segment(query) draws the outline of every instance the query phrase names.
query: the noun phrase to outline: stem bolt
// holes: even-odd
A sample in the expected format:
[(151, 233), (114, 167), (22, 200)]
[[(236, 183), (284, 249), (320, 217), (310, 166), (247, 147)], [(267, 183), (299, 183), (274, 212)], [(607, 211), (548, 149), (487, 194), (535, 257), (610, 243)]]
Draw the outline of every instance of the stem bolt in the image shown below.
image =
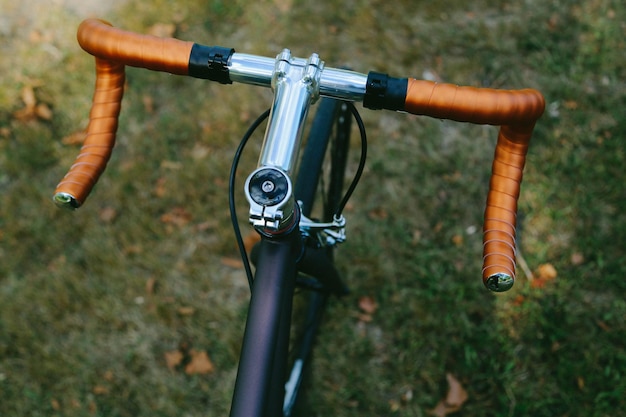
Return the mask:
[(264, 192), (268, 193), (274, 191), (275, 187), (275, 184), (271, 181), (268, 180), (264, 182), (263, 183), (261, 187)]

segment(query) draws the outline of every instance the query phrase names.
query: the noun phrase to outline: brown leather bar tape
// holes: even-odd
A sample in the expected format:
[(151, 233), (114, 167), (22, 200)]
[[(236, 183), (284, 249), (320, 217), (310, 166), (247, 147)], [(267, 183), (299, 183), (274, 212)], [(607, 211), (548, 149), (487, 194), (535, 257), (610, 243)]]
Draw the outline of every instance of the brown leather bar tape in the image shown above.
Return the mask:
[(82, 205), (106, 166), (114, 146), (125, 81), (125, 65), (139, 67), (181, 75), (187, 75), (191, 50), (194, 43), (177, 40), (137, 34), (112, 27), (109, 23), (94, 19), (87, 19), (78, 28), (77, 39), (82, 48), (96, 57), (96, 83), (89, 123), (85, 140), (80, 152), (68, 173), (57, 186), (53, 199), (59, 206), (74, 209)]
[(496, 292), (508, 290), (513, 284), (515, 277), (515, 238), (517, 205), (528, 146), (536, 120), (542, 115), (545, 105), (544, 98), (538, 91), (530, 89), (513, 91), (468, 87), (409, 79), (405, 108), (410, 113), (471, 123), (497, 125), (501, 126), (496, 147), (485, 213), (485, 220), (483, 228), (483, 281), (486, 287)]

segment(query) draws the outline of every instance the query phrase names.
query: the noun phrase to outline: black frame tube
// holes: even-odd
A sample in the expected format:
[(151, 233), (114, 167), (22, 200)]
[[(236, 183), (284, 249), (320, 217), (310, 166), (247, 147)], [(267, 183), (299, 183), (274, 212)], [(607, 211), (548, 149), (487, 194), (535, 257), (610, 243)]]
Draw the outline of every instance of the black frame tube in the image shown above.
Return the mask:
[(302, 249), (301, 237), (297, 227), (295, 230), (280, 238), (264, 238), (260, 244), (258, 262), (252, 290), (241, 355), (230, 414), (231, 417), (258, 417), (282, 414), (274, 414), (277, 409), (282, 410), (284, 386), (289, 338), (289, 328), (291, 320), (291, 308), (297, 271), (296, 264)]

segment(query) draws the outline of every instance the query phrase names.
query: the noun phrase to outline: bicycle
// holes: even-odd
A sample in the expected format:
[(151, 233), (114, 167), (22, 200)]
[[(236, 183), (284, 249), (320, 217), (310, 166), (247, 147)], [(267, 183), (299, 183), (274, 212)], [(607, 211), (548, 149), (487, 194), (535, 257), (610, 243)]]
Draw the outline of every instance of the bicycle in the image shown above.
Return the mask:
[[(333, 249), (346, 238), (343, 211), (363, 172), (367, 147), (364, 124), (352, 102), (363, 102), (364, 108), (397, 111), (457, 121), (501, 126), (496, 147), (483, 228), (483, 284), (495, 292), (509, 290), (515, 281), (515, 234), (517, 203), (528, 146), (534, 126), (544, 109), (544, 99), (540, 93), (531, 89), (513, 91), (458, 86), (391, 76), (375, 72), (363, 74), (349, 70), (328, 68), (316, 53), (306, 59), (293, 57), (287, 48), (273, 58), (237, 53), (234, 49), (137, 34), (118, 29), (101, 20), (88, 19), (78, 28), (78, 40), (82, 48), (96, 57), (96, 85), (86, 139), (77, 159), (55, 190), (54, 201), (61, 207), (76, 209), (82, 205), (104, 169), (113, 149), (123, 93), (125, 65), (216, 81), (223, 84), (243, 83), (272, 88), (274, 95), (272, 105), (248, 130), (235, 154), (230, 181), (230, 209), (236, 236), (251, 290), (251, 297), (230, 416), (292, 415), (303, 378), (303, 374), (328, 297), (348, 292), (333, 264)], [(249, 221), (262, 239), (249, 254), (245, 249), (236, 217), (234, 187), (238, 160), (249, 137), (266, 119), (268, 120), (258, 166), (246, 179), (244, 190), (249, 206)], [(344, 180), (352, 119), (356, 121), (361, 137), (361, 156), (354, 178), (344, 192)], [(297, 347), (291, 331), (294, 292), (297, 286), (311, 294)], [(311, 105), (322, 96), (314, 121), (295, 176), (305, 123)], [(314, 203), (319, 200), (318, 186), (322, 186), (322, 208), (319, 220), (312, 217)], [(322, 180), (321, 168), (327, 152), (331, 160), (330, 177)], [(295, 357), (288, 361), (291, 352), (295, 352)], [(256, 266), (253, 274), (250, 259)]]

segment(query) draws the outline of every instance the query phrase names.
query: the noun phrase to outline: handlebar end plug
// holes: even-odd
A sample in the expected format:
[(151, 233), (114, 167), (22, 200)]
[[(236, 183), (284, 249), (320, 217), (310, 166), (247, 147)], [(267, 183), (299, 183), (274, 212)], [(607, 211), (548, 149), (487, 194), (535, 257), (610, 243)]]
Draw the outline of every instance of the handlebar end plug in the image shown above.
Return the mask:
[(485, 282), (485, 286), (490, 290), (494, 292), (504, 292), (509, 290), (513, 286), (514, 282), (514, 278), (510, 275), (503, 273), (497, 273), (488, 277)]
[(59, 192), (54, 195), (53, 199), (56, 205), (61, 208), (70, 210), (74, 210), (80, 207), (80, 203), (75, 197), (70, 194), (63, 192)]

